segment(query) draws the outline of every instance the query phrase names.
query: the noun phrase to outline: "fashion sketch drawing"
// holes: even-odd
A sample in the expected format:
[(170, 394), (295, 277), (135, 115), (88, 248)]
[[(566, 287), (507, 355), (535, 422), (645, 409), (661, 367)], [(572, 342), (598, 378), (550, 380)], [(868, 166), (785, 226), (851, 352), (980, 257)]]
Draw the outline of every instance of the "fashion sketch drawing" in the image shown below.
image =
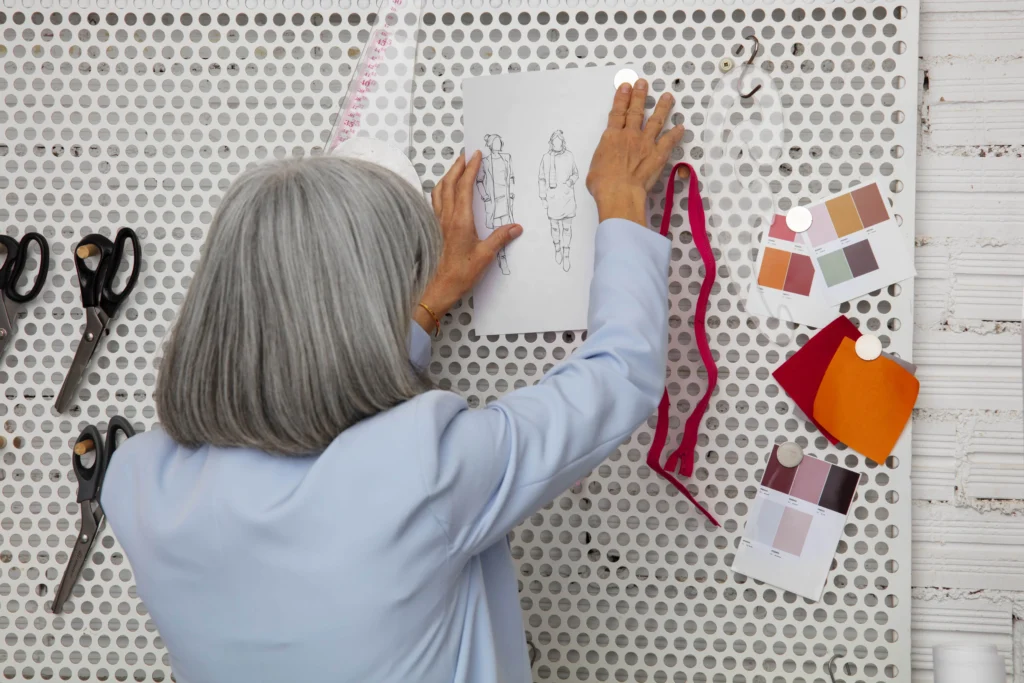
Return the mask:
[[(490, 230), (513, 222), (514, 179), (511, 155), (503, 151), (503, 139), (497, 134), (484, 135), (484, 144), (488, 152), (482, 159), (481, 168), (476, 179), (476, 187), (484, 202), (486, 227)], [(505, 275), (510, 274), (504, 246), (498, 253), (497, 260), (501, 272)]]
[(551, 231), (556, 263), (560, 264), (565, 272), (570, 271), (570, 247), (572, 235), (572, 224), (577, 210), (575, 187), (579, 174), (572, 152), (567, 149), (565, 138), (562, 130), (556, 130), (549, 138), (547, 151), (541, 159), (538, 178), (539, 196), (546, 209)]

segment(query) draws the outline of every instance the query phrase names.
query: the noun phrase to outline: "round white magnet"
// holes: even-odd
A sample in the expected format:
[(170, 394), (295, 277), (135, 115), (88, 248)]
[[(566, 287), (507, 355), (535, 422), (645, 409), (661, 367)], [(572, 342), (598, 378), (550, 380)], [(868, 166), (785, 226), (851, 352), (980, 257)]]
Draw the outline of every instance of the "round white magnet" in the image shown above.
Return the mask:
[(374, 163), (395, 173), (404, 179), (422, 193), (422, 184), (415, 167), (401, 149), (390, 143), (374, 138), (363, 136), (350, 138), (339, 144), (331, 153), (333, 155), (357, 159)]
[(624, 83), (634, 84), (639, 78), (638, 74), (632, 69), (625, 68), (620, 70), (615, 74), (613, 82), (616, 89), (617, 89)]
[(803, 449), (798, 444), (791, 442), (786, 442), (779, 446), (776, 453), (779, 463), (783, 466), (789, 468), (798, 466), (804, 457)]
[(786, 222), (789, 229), (794, 232), (799, 233), (807, 231), (810, 227), (812, 223), (812, 216), (809, 210), (801, 206), (791, 208), (786, 217)]
[(880, 356), (882, 351), (882, 344), (877, 336), (866, 334), (860, 337), (856, 342), (855, 347), (858, 356), (865, 361), (870, 361), (874, 360)]

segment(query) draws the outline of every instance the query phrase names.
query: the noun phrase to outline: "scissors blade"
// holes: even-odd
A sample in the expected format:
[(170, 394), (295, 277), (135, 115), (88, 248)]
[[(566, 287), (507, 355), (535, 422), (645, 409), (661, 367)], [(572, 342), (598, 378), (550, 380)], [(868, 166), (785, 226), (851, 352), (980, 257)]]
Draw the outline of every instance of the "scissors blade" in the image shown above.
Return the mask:
[(8, 309), (8, 301), (0, 291), (0, 356), (1, 358), (7, 345), (13, 336), (13, 327), (11, 319), (11, 315)]
[(65, 602), (69, 598), (87, 560), (92, 546), (98, 533), (98, 524), (95, 514), (91, 509), (91, 501), (85, 501), (80, 504), (82, 511), (82, 524), (63, 576), (55, 595), (52, 608), (54, 614), (60, 614)]
[(86, 312), (86, 323), (85, 332), (76, 352), (56, 401), (57, 412), (63, 413), (68, 407), (73, 399), (77, 387), (87, 369), (92, 356), (101, 341), (102, 335), (109, 318), (102, 310), (96, 307), (87, 307)]

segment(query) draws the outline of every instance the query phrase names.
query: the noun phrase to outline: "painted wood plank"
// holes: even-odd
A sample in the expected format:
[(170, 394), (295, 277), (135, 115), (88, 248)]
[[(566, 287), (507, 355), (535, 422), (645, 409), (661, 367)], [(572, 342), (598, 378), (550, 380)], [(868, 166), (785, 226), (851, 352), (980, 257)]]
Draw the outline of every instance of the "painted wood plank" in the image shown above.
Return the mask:
[(980, 512), (972, 508), (958, 508), (943, 504), (915, 503), (913, 510), (912, 537), (913, 585), (969, 589), (997, 589), (1024, 592), (1024, 516), (1003, 514), (999, 512)]
[(918, 185), (916, 201), (916, 235), (920, 237), (969, 237), (1000, 240), (1024, 239), (1024, 159), (1015, 156), (997, 157), (972, 157), (921, 155), (918, 160)]
[(915, 300), (914, 323), (920, 328), (927, 329), (947, 320), (949, 312), (949, 298), (952, 281), (951, 275), (952, 265), (949, 251), (945, 246), (927, 245), (915, 247), (915, 266), (917, 270), (914, 293)]
[(952, 287), (950, 312), (953, 317), (960, 320), (1021, 321), (1024, 298), (1024, 246), (1004, 245), (998, 246), (966, 248), (953, 259), (954, 283)]
[(928, 67), (929, 87), (923, 99), (927, 109), (924, 115), (930, 123), (926, 132), (926, 144), (934, 146), (981, 145), (1003, 145), (1018, 144), (1024, 140), (1024, 58), (992, 63), (963, 60), (933, 64)]
[[(1024, 10), (1024, 3), (1020, 0), (969, 0), (972, 11), (1005, 11)], [(952, 13), (963, 13), (965, 6), (965, 0), (922, 0), (922, 11), (926, 13), (937, 13), (941, 12)]]
[(1004, 658), (1007, 668), (1007, 683), (1012, 682), (1013, 642), (1012, 636), (1013, 620), (1011, 605), (993, 603), (984, 599), (954, 598), (933, 599), (914, 599), (911, 607), (912, 629), (911, 646), (912, 674), (911, 683), (934, 683), (933, 658), (933, 648), (937, 645), (952, 643), (986, 645), (994, 645)]
[[(924, 3), (920, 24), (921, 38), (920, 55), (928, 57), (963, 56), (970, 55), (990, 57), (1019, 54), (1024, 27), (1024, 10), (1019, 3), (977, 3), (981, 5), (988, 5), (987, 9), (972, 6), (975, 0), (965, 0), (959, 3), (959, 11), (950, 11), (951, 5), (944, 5), (945, 11), (935, 11), (932, 7), (938, 7), (940, 3)], [(966, 7), (974, 11), (965, 12)]]
[(1021, 355), (1021, 339), (1018, 335), (1004, 334), (983, 335), (918, 329), (915, 333), (913, 360), (919, 367), (917, 375), (922, 385), (917, 408), (1021, 410), (1022, 402)]
[[(965, 491), (969, 497), (999, 499), (1024, 499), (1024, 426), (1018, 421), (1001, 423), (979, 423), (969, 438), (967, 450), (967, 465)], [(914, 437), (918, 436), (915, 428)]]
[(956, 424), (951, 422), (934, 422), (915, 420), (913, 424), (912, 441), (912, 465), (911, 469), (912, 495), (914, 499), (945, 501), (953, 499), (955, 480)]
[(1024, 82), (1024, 57), (994, 62), (983, 62), (965, 59), (936, 62), (927, 67), (930, 87), (925, 96), (925, 102), (930, 105), (962, 104), (1006, 102), (1024, 102), (1024, 93), (1020, 90)]

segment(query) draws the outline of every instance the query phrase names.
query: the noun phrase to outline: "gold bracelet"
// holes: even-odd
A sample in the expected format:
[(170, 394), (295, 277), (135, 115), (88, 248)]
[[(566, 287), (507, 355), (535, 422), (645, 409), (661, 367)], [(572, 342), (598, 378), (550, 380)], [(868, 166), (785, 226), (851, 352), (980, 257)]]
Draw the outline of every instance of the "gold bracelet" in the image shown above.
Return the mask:
[(432, 317), (435, 323), (435, 332), (433, 336), (436, 339), (440, 338), (441, 334), (441, 325), (440, 320), (436, 313), (429, 307), (420, 301), (419, 306), (421, 307)]

